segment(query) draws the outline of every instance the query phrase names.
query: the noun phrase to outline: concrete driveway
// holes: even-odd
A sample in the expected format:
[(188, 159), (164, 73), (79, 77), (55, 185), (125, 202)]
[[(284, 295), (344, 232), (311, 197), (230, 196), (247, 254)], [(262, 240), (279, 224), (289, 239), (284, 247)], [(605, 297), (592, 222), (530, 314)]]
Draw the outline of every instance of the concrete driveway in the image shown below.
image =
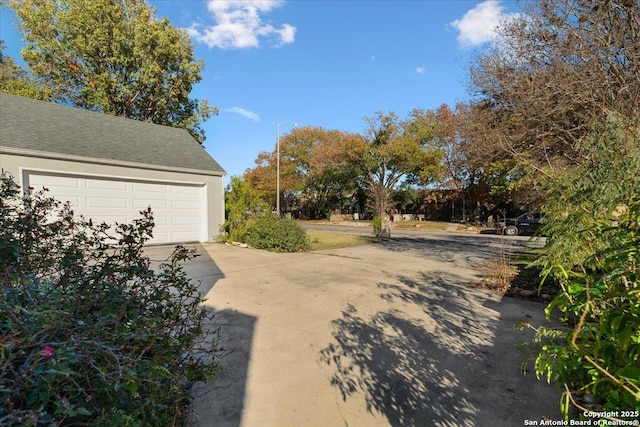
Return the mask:
[[(527, 358), (514, 347), (532, 336), (532, 332), (513, 329), (521, 319), (545, 325), (542, 304), (501, 297), (464, 285), (479, 280), (477, 268), (498, 255), (501, 240), (487, 236), (455, 234), (424, 234), (371, 245), (311, 253), (278, 254), (217, 244), (201, 246), (202, 256), (187, 264), (187, 270), (207, 294), (207, 305), (217, 313), (211, 328), (220, 328), (221, 345), (232, 352), (219, 361), (226, 369), (211, 383), (196, 384), (191, 426), (488, 426), (523, 426), (526, 420), (561, 419), (558, 407), (559, 391), (530, 373), (523, 376), (520, 365)], [(149, 248), (151, 258), (161, 257), (163, 248)]]

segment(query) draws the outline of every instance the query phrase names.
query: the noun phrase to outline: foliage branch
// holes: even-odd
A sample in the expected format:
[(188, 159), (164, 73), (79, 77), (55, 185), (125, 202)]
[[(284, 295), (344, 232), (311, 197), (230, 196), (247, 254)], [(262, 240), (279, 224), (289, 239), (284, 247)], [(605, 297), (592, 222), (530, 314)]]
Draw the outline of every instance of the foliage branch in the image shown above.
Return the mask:
[(200, 143), (206, 138), (200, 124), (218, 111), (205, 101), (189, 98), (193, 86), (199, 82), (204, 63), (194, 59), (192, 44), (185, 30), (173, 28), (167, 18), (157, 19), (154, 9), (143, 0), (108, 0), (102, 1), (80, 0), (9, 0), (8, 4), (19, 18), (19, 26), (28, 44), (21, 52), (32, 73), (51, 91), (56, 102), (128, 118), (187, 129)]
[(257, 217), (270, 214), (270, 208), (263, 198), (259, 191), (253, 188), (248, 181), (236, 176), (232, 176), (225, 192), (225, 215), (226, 219), (223, 225), (223, 239), (229, 242), (245, 242), (250, 226)]
[(437, 119), (433, 111), (414, 109), (406, 120), (401, 120), (394, 112), (386, 113), (378, 112), (372, 117), (364, 119), (367, 124), (365, 135), (366, 144), (361, 151), (361, 167), (363, 171), (361, 178), (363, 187), (367, 189), (373, 208), (374, 215), (383, 217), (387, 214), (393, 191), (403, 178), (414, 184), (426, 184), (441, 174), (444, 151), (438, 144), (435, 135)]
[(7, 93), (12, 95), (21, 96), (44, 101), (49, 101), (53, 94), (51, 90), (45, 87), (34, 77), (21, 67), (10, 57), (5, 55), (3, 51), (5, 47), (4, 42), (0, 39), (0, 92)]
[(596, 404), (602, 410), (640, 409), (640, 128), (613, 112), (604, 127), (595, 129), (582, 140), (579, 147), (587, 159), (580, 167), (568, 170), (550, 186), (545, 207), (548, 239), (545, 253), (541, 260), (544, 276), (553, 276), (562, 289), (545, 310), (549, 318), (555, 309), (560, 310), (566, 328), (540, 328), (535, 339), (539, 346), (539, 354), (534, 364), (537, 374), (560, 384), (564, 390), (562, 406), (565, 416), (569, 416), (570, 402), (584, 409), (584, 401)]

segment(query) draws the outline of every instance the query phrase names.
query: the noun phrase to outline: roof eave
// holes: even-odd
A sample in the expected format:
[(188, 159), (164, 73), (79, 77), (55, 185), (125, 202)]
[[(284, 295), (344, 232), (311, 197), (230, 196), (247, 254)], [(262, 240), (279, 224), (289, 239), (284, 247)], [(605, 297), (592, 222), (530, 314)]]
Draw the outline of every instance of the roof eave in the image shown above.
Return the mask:
[(165, 171), (193, 174), (215, 176), (221, 177), (226, 175), (225, 170), (209, 170), (185, 168), (172, 166), (123, 161), (110, 159), (83, 156), (71, 155), (49, 152), (16, 148), (4, 146), (0, 146), (0, 154), (20, 155), (28, 157), (42, 158), (56, 160), (72, 161), (85, 163), (137, 168), (150, 170)]

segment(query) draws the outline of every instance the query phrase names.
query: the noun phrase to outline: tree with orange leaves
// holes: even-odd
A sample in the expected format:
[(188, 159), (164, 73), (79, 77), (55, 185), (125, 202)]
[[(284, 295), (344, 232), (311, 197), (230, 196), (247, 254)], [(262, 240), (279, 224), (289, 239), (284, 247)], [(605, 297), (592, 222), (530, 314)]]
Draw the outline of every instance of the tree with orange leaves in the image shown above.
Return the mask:
[[(332, 211), (349, 205), (357, 189), (360, 173), (357, 162), (365, 145), (361, 135), (334, 130), (327, 130), (320, 127), (307, 126), (296, 129), (280, 139), (280, 181), (285, 210), (291, 210), (294, 198), (301, 197), (306, 201), (305, 216), (319, 218), (327, 217)], [(256, 160), (256, 167), (245, 173), (245, 179), (256, 189), (264, 193), (268, 200), (275, 200), (276, 164), (275, 153), (261, 152)]]

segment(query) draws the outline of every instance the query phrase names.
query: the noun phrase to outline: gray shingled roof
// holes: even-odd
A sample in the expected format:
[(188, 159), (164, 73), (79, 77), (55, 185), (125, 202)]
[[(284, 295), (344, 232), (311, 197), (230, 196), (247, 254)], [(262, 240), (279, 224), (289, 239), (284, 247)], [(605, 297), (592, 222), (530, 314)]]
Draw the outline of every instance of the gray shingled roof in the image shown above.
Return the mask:
[(46, 155), (101, 163), (163, 167), (187, 172), (220, 175), (225, 173), (222, 168), (186, 130), (148, 123), (21, 97), (0, 93), (0, 154), (4, 151), (28, 155)]

